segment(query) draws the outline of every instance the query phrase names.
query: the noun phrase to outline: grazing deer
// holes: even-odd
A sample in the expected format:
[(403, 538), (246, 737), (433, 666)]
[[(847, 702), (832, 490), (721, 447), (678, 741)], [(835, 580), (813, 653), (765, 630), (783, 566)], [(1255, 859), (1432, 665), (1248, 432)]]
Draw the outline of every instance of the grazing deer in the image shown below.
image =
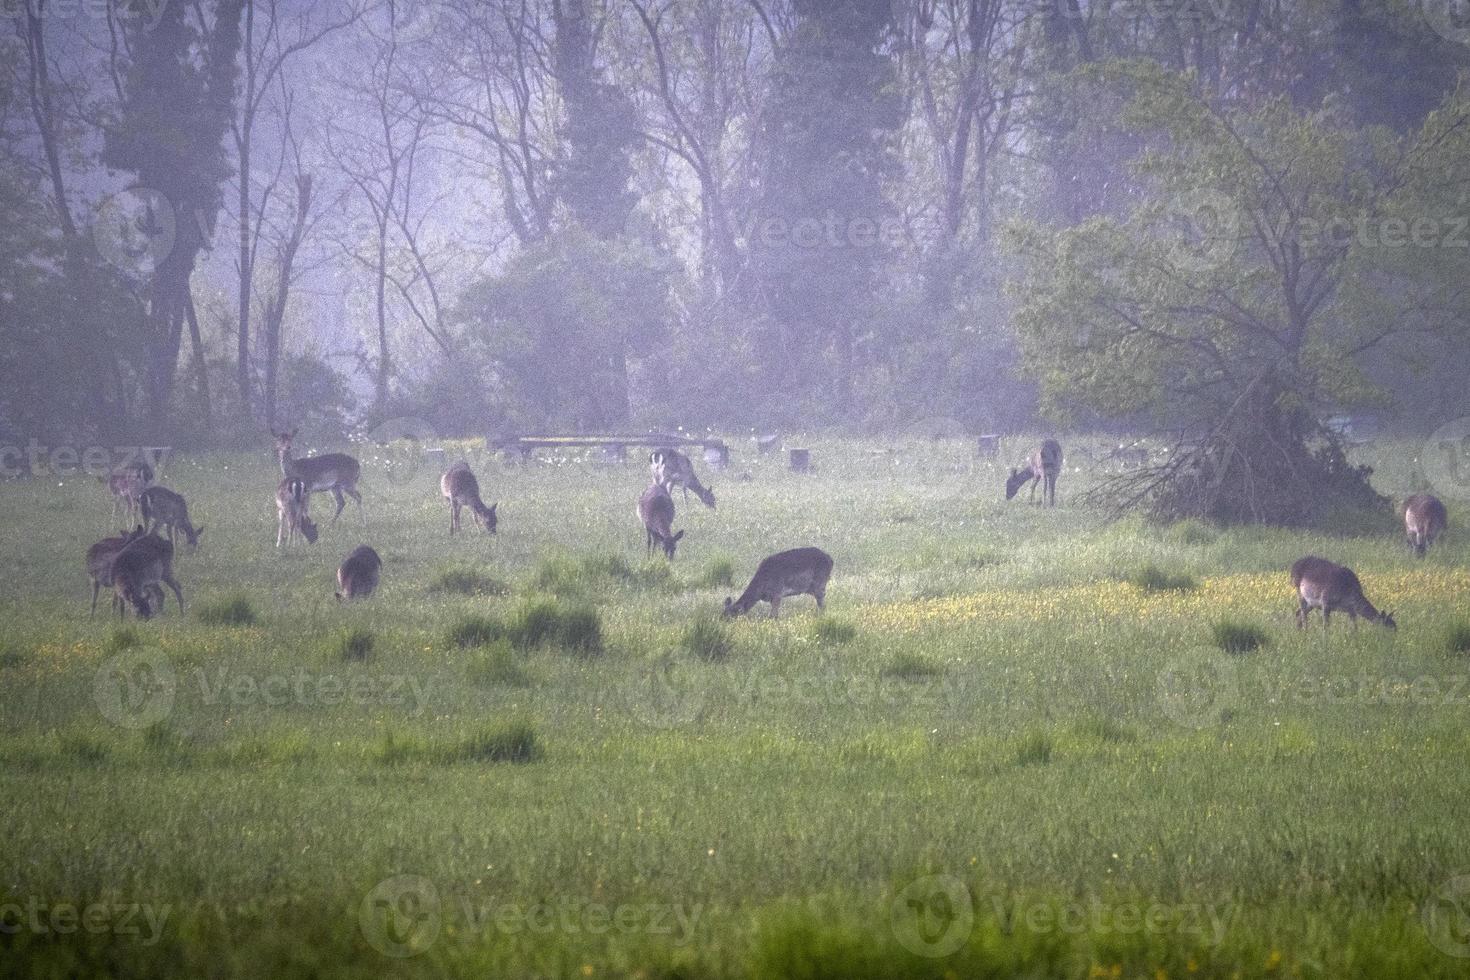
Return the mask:
[(308, 511), (310, 494), (304, 481), (298, 478), (283, 478), (278, 485), (276, 500), (278, 511), (278, 530), (277, 547), (294, 542), (299, 533), (311, 545), (318, 540), (318, 526), (310, 519)]
[(1428, 549), (1447, 528), (1448, 520), (1446, 506), (1436, 497), (1429, 494), (1414, 494), (1404, 502), (1404, 517), (1408, 542), (1418, 556), (1424, 557)]
[(106, 484), (113, 497), (113, 519), (116, 520), (121, 506), (125, 506), (129, 520), (133, 519), (140, 509), (139, 498), (144, 490), (153, 484), (154, 471), (146, 461), (137, 458), (103, 477), (98, 477), (99, 481)]
[[(86, 552), (86, 562), (88, 571), (92, 584), (91, 614), (94, 615), (99, 594), (103, 587), (111, 589), (113, 585), (112, 564), (117, 555), (130, 543), (144, 535), (144, 527), (140, 524), (132, 531), (122, 530), (119, 536), (105, 538), (96, 542)], [(160, 588), (157, 595), (161, 604), (162, 593)], [(115, 596), (112, 604), (117, 605), (117, 600)]]
[(157, 611), (162, 612), (164, 605), (164, 597), (159, 583), (167, 584), (175, 594), (182, 614), (184, 607), (181, 589), (172, 572), (174, 545), (153, 532), (132, 540), (113, 559), (111, 569), (115, 598), (120, 617), (124, 615), (125, 607), (130, 605), (141, 619), (147, 620), (154, 614), (151, 599), (157, 595)]
[(738, 599), (725, 598), (723, 616), (730, 617), (748, 612), (757, 602), (764, 601), (770, 604), (771, 618), (777, 618), (782, 598), (809, 593), (815, 598), (818, 609), (824, 608), (825, 591), (833, 568), (833, 559), (825, 552), (815, 547), (804, 547), (785, 551), (771, 555), (761, 561), (753, 577)]
[(487, 508), (481, 498), (478, 482), (468, 464), (460, 460), (441, 476), (441, 492), (451, 506), (450, 535), (461, 528), (460, 516), (462, 507), (467, 506), (471, 509), (475, 522), (483, 526), (486, 532), (496, 534), (498, 501)]
[(713, 509), (717, 506), (712, 488), (706, 488), (700, 482), (695, 473), (692, 461), (688, 456), (673, 449), (655, 449), (650, 454), (650, 469), (654, 482), (662, 485), (671, 490), (676, 486), (683, 488), (686, 502), (691, 489), (706, 507)]
[(190, 546), (197, 548), (199, 537), (204, 529), (203, 525), (197, 528), (191, 524), (185, 499), (177, 493), (162, 486), (147, 487), (140, 496), (140, 503), (143, 520), (149, 531), (155, 531), (161, 526), (167, 526), (169, 542), (174, 542), (176, 530), (183, 532)]
[(301, 458), (292, 458), (292, 443), (299, 430), (294, 429), (289, 432), (271, 432), (277, 442), (277, 452), (283, 477), (295, 477), (305, 482), (308, 492), (332, 492), (337, 505), (333, 520), (334, 524), (345, 507), (344, 493), (358, 504), (360, 516), (366, 524), (361, 497), (356, 488), (361, 469), (359, 462), (353, 457), (339, 452)]
[(1012, 468), (1011, 473), (1006, 483), (1006, 500), (1012, 499), (1026, 481), (1031, 481), (1030, 500), (1034, 503), (1037, 484), (1043, 482), (1043, 501), (1049, 506), (1055, 506), (1055, 490), (1063, 459), (1062, 448), (1056, 440), (1047, 439), (1029, 458), (1025, 469)]
[(1360, 616), (1371, 622), (1378, 622), (1390, 629), (1397, 629), (1393, 614), (1379, 612), (1364, 596), (1359, 579), (1352, 570), (1319, 557), (1307, 556), (1294, 563), (1290, 573), (1292, 583), (1299, 597), (1299, 605), (1296, 614), (1298, 628), (1305, 628), (1310, 611), (1314, 608), (1323, 609), (1324, 629), (1329, 626), (1331, 613), (1344, 610), (1351, 617), (1355, 630)]
[(338, 589), (335, 594), (338, 600), (351, 599), (369, 596), (378, 586), (382, 564), (381, 559), (373, 548), (367, 545), (361, 545), (348, 555), (339, 567), (337, 574)]
[(646, 555), (651, 557), (656, 542), (661, 546), (667, 558), (673, 559), (678, 541), (684, 536), (684, 531), (672, 532), (671, 526), (675, 516), (675, 507), (667, 487), (662, 483), (654, 482), (641, 494), (637, 507), (637, 513), (646, 531)]

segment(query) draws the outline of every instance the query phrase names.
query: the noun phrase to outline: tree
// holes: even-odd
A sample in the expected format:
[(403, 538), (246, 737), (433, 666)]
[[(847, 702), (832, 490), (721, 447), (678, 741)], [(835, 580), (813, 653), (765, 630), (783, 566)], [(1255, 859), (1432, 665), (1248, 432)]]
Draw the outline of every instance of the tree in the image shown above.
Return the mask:
[(1305, 112), (1280, 95), (1255, 108), (1218, 109), (1196, 95), (1189, 78), (1141, 61), (1087, 70), (1087, 79), (1128, 98), (1119, 121), (1146, 141), (1132, 165), (1135, 203), (1123, 217), (1100, 217), (1060, 230), (1032, 224), (1013, 227), (1010, 245), (1023, 262), (1014, 287), (1026, 367), (1041, 381), (1046, 408), (1062, 420), (1087, 410), (1114, 417), (1149, 411), (1176, 443), (1169, 460), (1106, 488), (1123, 506), (1145, 501), (1168, 516), (1195, 515), (1226, 521), (1314, 523), (1337, 509), (1374, 503), (1364, 472), (1350, 467), (1323, 419), (1348, 407), (1382, 403), (1386, 396), (1364, 373), (1364, 356), (1413, 332), (1465, 331), (1466, 248), (1453, 248), (1450, 200), (1470, 174), (1470, 100), (1457, 93), (1411, 137), (1355, 128), (1338, 102)]
[(797, 23), (777, 55), (758, 138), (757, 193), (751, 263), (776, 329), (760, 342), (767, 390), (790, 392), (798, 401), (822, 391), (830, 415), (849, 417), (859, 343), (876, 325), (875, 306), (892, 241), (891, 229), (895, 214), (884, 188), (899, 175), (893, 137), (904, 120), (894, 61), (888, 49), (893, 40), (890, 4), (884, 0), (797, 0)]
[(207, 246), (222, 199), (221, 184), (231, 172), (221, 144), (232, 119), (242, 0), (216, 0), (209, 18), (203, 5), (167, 4), (153, 26), (131, 25), (131, 56), (116, 117), (107, 131), (102, 159), (108, 166), (135, 174), (138, 186), (166, 195), (174, 217), (172, 247), (154, 264), (148, 285), (149, 319), (143, 339), (146, 352), (147, 408), (149, 422), (161, 426), (170, 403), (185, 319), (188, 313), (190, 280), (198, 256)]

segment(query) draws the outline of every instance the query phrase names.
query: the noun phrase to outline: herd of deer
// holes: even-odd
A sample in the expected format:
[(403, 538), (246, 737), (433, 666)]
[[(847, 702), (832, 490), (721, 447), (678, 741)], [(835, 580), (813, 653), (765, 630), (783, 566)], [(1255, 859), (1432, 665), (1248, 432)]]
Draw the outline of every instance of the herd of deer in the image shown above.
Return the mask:
[[(174, 544), (178, 533), (195, 549), (204, 528), (192, 524), (184, 497), (155, 483), (153, 470), (146, 462), (136, 461), (104, 479), (114, 496), (114, 520), (121, 507), (143, 519), (132, 531), (98, 541), (87, 552), (87, 566), (92, 582), (92, 612), (102, 587), (113, 588), (113, 606), (121, 616), (129, 606), (144, 620), (164, 607), (163, 584), (173, 591), (183, 611), (182, 589), (173, 575)], [(292, 545), (299, 535), (310, 545), (318, 540), (318, 529), (308, 513), (311, 494), (329, 491), (336, 501), (334, 524), (351, 496), (362, 515), (362, 499), (355, 486), (362, 472), (358, 460), (341, 452), (294, 458), (292, 451), (297, 430), (273, 432), (282, 475), (275, 494), (278, 513), (277, 547)], [(685, 531), (674, 531), (675, 508), (672, 491), (680, 488), (686, 501), (691, 491), (707, 508), (717, 507), (713, 490), (701, 484), (689, 457), (673, 449), (655, 449), (650, 455), (651, 484), (640, 494), (636, 512), (645, 531), (646, 552), (650, 557), (657, 546), (671, 560)], [(762, 560), (741, 596), (724, 600), (725, 616), (745, 614), (758, 602), (767, 602), (774, 618), (784, 597), (811, 595), (822, 609), (834, 560), (819, 548), (802, 547), (773, 554)], [(1347, 612), (1355, 627), (1360, 617), (1396, 629), (1394, 617), (1373, 607), (1352, 569), (1309, 555), (1294, 563), (1289, 574), (1298, 600), (1296, 623), (1303, 628), (1312, 609), (1321, 609), (1325, 628), (1333, 612)], [(458, 461), (441, 475), (440, 490), (450, 508), (450, 535), (461, 530), (461, 509), (468, 508), (476, 525), (495, 535), (498, 503), (484, 504), (476, 477), (466, 462)], [(1032, 503), (1039, 484), (1044, 506), (1054, 506), (1063, 457), (1060, 443), (1048, 438), (1006, 479), (1005, 498), (1010, 501), (1028, 481)], [(1403, 512), (1408, 543), (1421, 558), (1449, 525), (1445, 505), (1431, 494), (1416, 494), (1405, 501)], [(352, 551), (337, 569), (337, 599), (368, 597), (378, 586), (383, 562), (373, 548), (365, 544)]]

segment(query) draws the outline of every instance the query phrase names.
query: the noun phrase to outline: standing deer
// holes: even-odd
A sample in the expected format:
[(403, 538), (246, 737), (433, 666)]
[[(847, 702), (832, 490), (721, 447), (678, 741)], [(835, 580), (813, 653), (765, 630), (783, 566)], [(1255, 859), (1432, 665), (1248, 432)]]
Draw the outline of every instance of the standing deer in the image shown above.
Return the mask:
[(298, 534), (306, 539), (308, 544), (314, 544), (318, 538), (318, 527), (309, 517), (309, 492), (304, 481), (298, 478), (283, 478), (278, 485), (276, 500), (278, 511), (278, 530), (277, 547), (294, 542)]
[(119, 508), (125, 506), (130, 521), (138, 513), (140, 506), (139, 499), (143, 491), (153, 484), (154, 471), (148, 463), (141, 459), (135, 459), (110, 473), (105, 477), (98, 477), (99, 481), (106, 484), (113, 497), (113, 520), (117, 519)]
[(1446, 506), (1436, 497), (1429, 494), (1416, 494), (1405, 500), (1403, 513), (1408, 543), (1419, 557), (1424, 557), (1428, 549), (1447, 528), (1448, 520)]
[[(86, 563), (92, 586), (91, 614), (94, 615), (99, 594), (103, 587), (111, 589), (113, 585), (112, 564), (117, 555), (130, 543), (144, 535), (144, 527), (140, 524), (132, 531), (121, 531), (119, 536), (105, 538), (94, 543), (86, 552)], [(162, 601), (162, 592), (160, 588), (157, 593), (160, 605)], [(117, 607), (117, 600), (114, 596), (113, 605)]]
[(381, 559), (373, 548), (367, 545), (361, 545), (348, 555), (339, 567), (337, 574), (338, 589), (335, 594), (339, 601), (369, 596), (378, 586), (382, 564)]
[(454, 534), (461, 526), (460, 516), (462, 507), (467, 506), (471, 509), (475, 522), (483, 526), (487, 533), (496, 534), (498, 501), (487, 508), (481, 498), (477, 480), (466, 461), (460, 460), (441, 476), (441, 493), (451, 506), (450, 535)]
[(1028, 458), (1026, 469), (1013, 468), (1006, 484), (1006, 500), (1012, 499), (1023, 484), (1031, 480), (1030, 499), (1034, 504), (1037, 484), (1043, 482), (1043, 501), (1049, 506), (1055, 506), (1055, 490), (1063, 459), (1062, 448), (1056, 440), (1048, 439)]
[(695, 473), (692, 461), (688, 456), (673, 449), (655, 449), (650, 454), (650, 469), (654, 482), (662, 485), (671, 490), (676, 486), (683, 488), (686, 502), (691, 489), (706, 507), (713, 509), (717, 506), (712, 488), (706, 488), (700, 482)]
[(1359, 579), (1351, 569), (1316, 556), (1306, 556), (1294, 563), (1290, 571), (1291, 580), (1299, 598), (1299, 605), (1296, 614), (1298, 628), (1305, 628), (1310, 611), (1317, 607), (1323, 611), (1324, 631), (1330, 624), (1330, 616), (1335, 611), (1345, 611), (1351, 617), (1355, 630), (1360, 616), (1371, 622), (1378, 622), (1390, 629), (1397, 629), (1393, 614), (1380, 612), (1365, 597)]
[(111, 563), (111, 572), (119, 616), (123, 616), (125, 607), (130, 605), (141, 619), (148, 620), (154, 613), (151, 603), (152, 596), (158, 596), (157, 611), (161, 613), (164, 603), (160, 582), (169, 586), (177, 597), (181, 614), (184, 609), (181, 587), (172, 574), (173, 544), (156, 534), (150, 533), (130, 541), (116, 556)]
[(337, 505), (333, 520), (334, 524), (345, 507), (344, 493), (357, 503), (362, 521), (366, 523), (361, 497), (355, 488), (362, 468), (354, 457), (339, 452), (293, 459), (292, 446), (299, 429), (294, 429), (289, 432), (271, 432), (277, 443), (277, 452), (283, 477), (302, 479), (306, 485), (308, 492), (332, 492)]
[(726, 598), (723, 615), (730, 618), (747, 612), (758, 602), (763, 601), (770, 603), (771, 618), (777, 618), (782, 598), (809, 593), (815, 598), (818, 609), (823, 609), (826, 589), (833, 567), (833, 559), (823, 550), (813, 547), (804, 547), (773, 554), (762, 560), (744, 592), (736, 599)]
[(155, 531), (161, 526), (167, 527), (169, 541), (174, 543), (176, 530), (183, 532), (190, 546), (197, 548), (198, 540), (204, 529), (202, 525), (197, 528), (192, 525), (188, 513), (187, 503), (180, 494), (161, 486), (152, 486), (143, 491), (140, 497), (142, 517), (149, 531)]
[(641, 494), (637, 507), (637, 513), (646, 531), (646, 555), (651, 557), (656, 542), (661, 546), (667, 558), (673, 559), (678, 541), (684, 536), (684, 531), (672, 532), (671, 526), (675, 516), (675, 506), (665, 484), (654, 482)]

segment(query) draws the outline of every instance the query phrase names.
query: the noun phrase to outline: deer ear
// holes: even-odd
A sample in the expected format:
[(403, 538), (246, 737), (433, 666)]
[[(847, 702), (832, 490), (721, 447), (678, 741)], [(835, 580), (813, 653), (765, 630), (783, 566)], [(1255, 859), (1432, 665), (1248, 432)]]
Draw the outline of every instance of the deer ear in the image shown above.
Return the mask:
[(672, 540), (676, 542), (682, 539), (684, 535), (684, 530), (680, 530), (674, 534)]

